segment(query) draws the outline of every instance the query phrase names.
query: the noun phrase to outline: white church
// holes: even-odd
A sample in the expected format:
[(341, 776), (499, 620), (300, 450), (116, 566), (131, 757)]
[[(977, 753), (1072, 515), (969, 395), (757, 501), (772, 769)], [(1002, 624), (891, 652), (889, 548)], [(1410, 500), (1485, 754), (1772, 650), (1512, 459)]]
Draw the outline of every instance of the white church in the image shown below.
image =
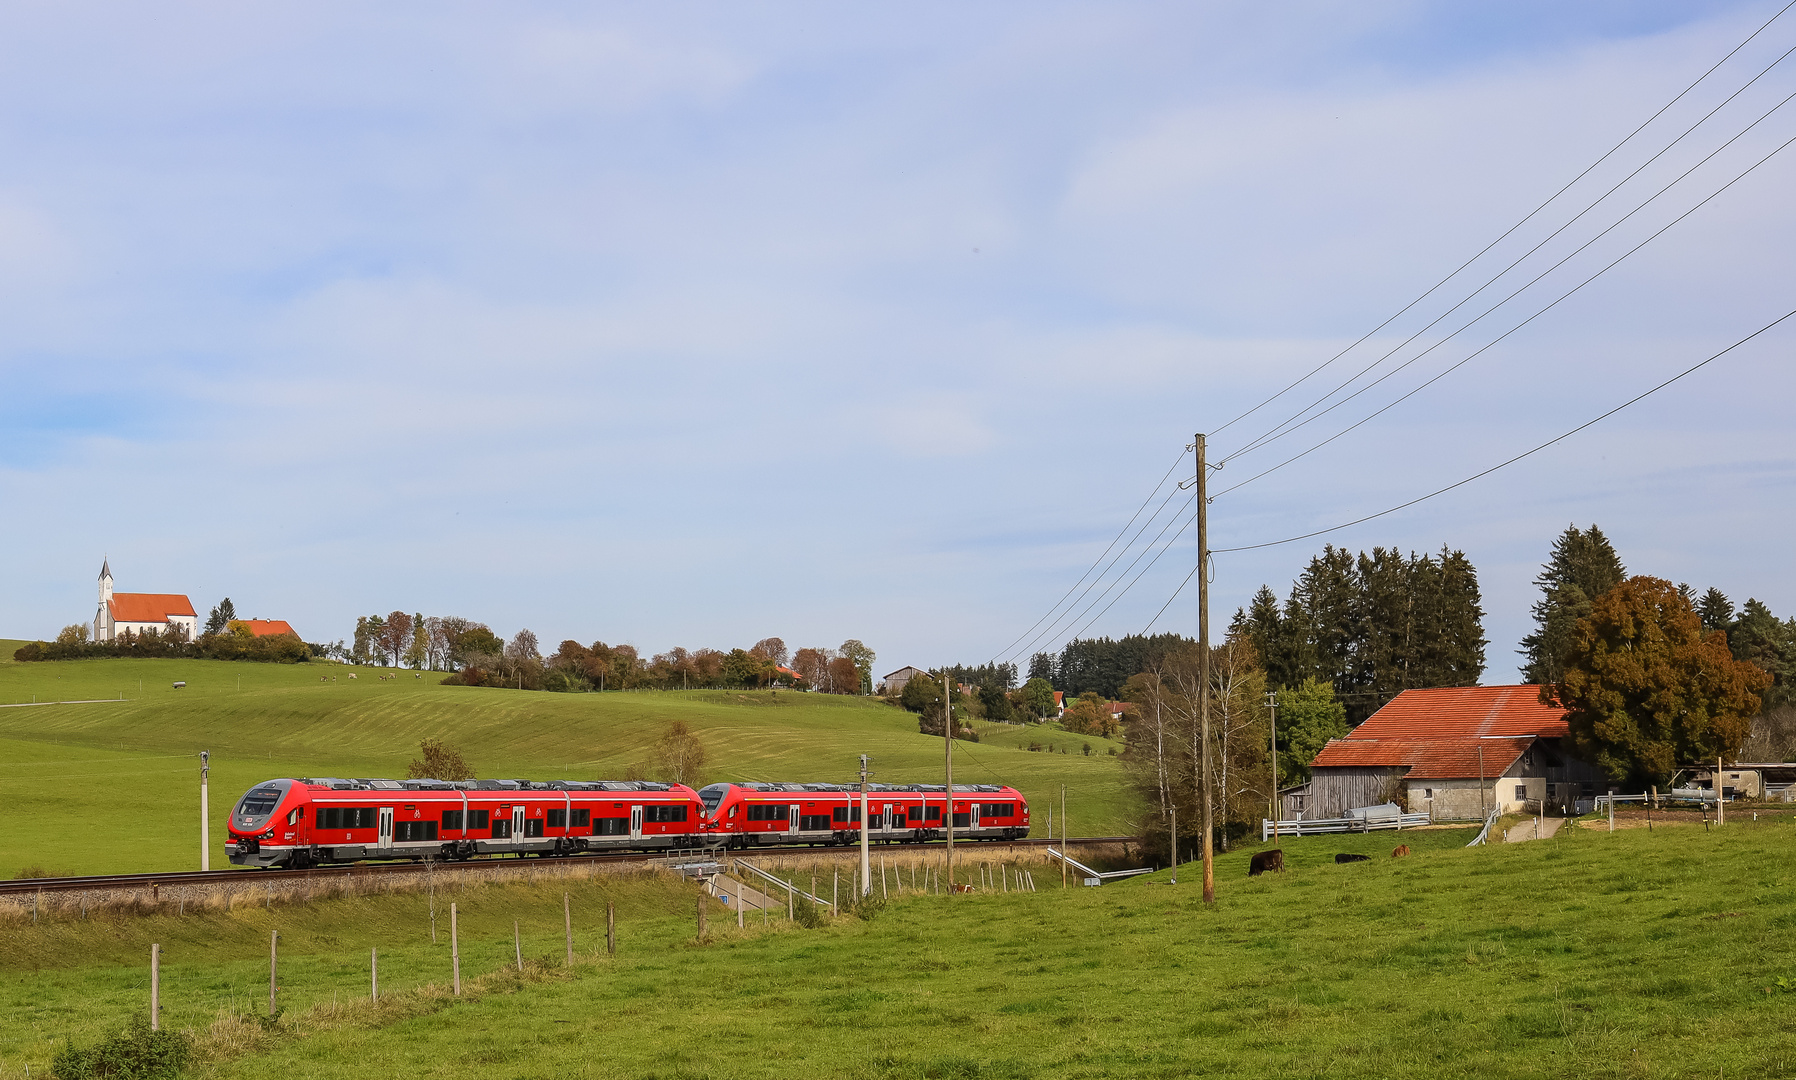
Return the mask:
[(178, 633), (184, 640), (193, 641), (198, 634), (198, 617), (188, 598), (180, 594), (115, 593), (108, 560), (104, 560), (99, 579), (99, 604), (93, 625), (93, 639), (97, 642), (113, 642), (128, 631), (135, 636), (153, 629), (159, 634)]

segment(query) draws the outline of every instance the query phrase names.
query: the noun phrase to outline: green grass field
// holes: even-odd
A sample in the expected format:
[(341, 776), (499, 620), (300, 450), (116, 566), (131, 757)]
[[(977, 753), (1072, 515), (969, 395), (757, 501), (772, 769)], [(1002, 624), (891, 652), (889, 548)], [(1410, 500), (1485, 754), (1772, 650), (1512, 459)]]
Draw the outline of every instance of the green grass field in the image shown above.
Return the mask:
[[(402, 776), (423, 738), (440, 737), (461, 749), (482, 777), (619, 778), (631, 764), (648, 762), (650, 745), (675, 718), (689, 723), (708, 749), (707, 779), (850, 780), (867, 752), (878, 782), (941, 782), (942, 742), (917, 733), (915, 716), (870, 699), (789, 693), (710, 691), (654, 693), (554, 694), (437, 685), (440, 674), (380, 681), (386, 671), (329, 664), (282, 665), (216, 661), (114, 660), (12, 663), (15, 641), (0, 646), (0, 803), (10, 810), (0, 833), (0, 877), (31, 865), (58, 873), (97, 873), (198, 868), (198, 752), (211, 751), (213, 864), (221, 867), (225, 819), (234, 800), (257, 781), (278, 776)], [(1113, 742), (1051, 730), (984, 725), (981, 744), (956, 743), (957, 783), (1012, 783), (1040, 808), (1066, 784), (1068, 813), (1079, 836), (1128, 833), (1131, 805)], [(1057, 753), (1027, 751), (1031, 741), (1056, 747)], [(79, 706), (30, 703), (104, 699)]]
[[(716, 915), (710, 944), (694, 945), (689, 891), (642, 878), (611, 885), (628, 903), (622, 952), (518, 984), (501, 981), (478, 1000), (430, 1003), (331, 1022), (329, 1030), (293, 1030), (306, 1008), (365, 995), (367, 948), (392, 949), (394, 990), (447, 978), (446, 944), (430, 946), (420, 896), (403, 894), (223, 913), (48, 926), (8, 925), (0, 950), (3, 1077), (42, 1072), (54, 1036), (90, 1039), (143, 1006), (143, 954), (150, 940), (170, 942), (165, 981), (171, 1011), (198, 1026), (232, 1003), (252, 1013), (266, 1001), (266, 931), (278, 925), (291, 943), (283, 990), (292, 1012), (255, 1050), (199, 1067), (201, 1077), (349, 1078), (369, 1075), (610, 1078), (1327, 1076), (1352, 1078), (1777, 1077), (1796, 1073), (1796, 823), (1771, 818), (1717, 829), (1572, 830), (1552, 840), (1465, 850), (1461, 829), (1404, 833), (1415, 854), (1392, 861), (1393, 834), (1286, 840), (1289, 872), (1248, 880), (1245, 850), (1218, 858), (1218, 904), (1201, 905), (1195, 865), (1143, 879), (1063, 892), (1039, 870), (1042, 892), (896, 899), (876, 920), (742, 933)], [(558, 963), (560, 885), (471, 890), (463, 939), (469, 974), (496, 973), (511, 961), (511, 918), (523, 921), (529, 951)], [(597, 892), (576, 894), (588, 955)], [(1373, 862), (1335, 866), (1336, 851), (1375, 854)]]

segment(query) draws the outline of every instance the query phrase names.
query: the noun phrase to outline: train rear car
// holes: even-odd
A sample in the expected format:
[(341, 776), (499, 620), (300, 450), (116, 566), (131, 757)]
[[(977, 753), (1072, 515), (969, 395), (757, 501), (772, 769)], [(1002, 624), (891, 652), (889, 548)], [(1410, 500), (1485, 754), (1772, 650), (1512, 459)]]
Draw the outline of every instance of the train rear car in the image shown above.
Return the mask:
[[(810, 783), (722, 783), (707, 786), (698, 792), (704, 808), (703, 834), (737, 848), (771, 845), (858, 843), (861, 832), (862, 798), (858, 785)], [(942, 785), (870, 785), (866, 798), (869, 839), (882, 843), (925, 842), (945, 838), (944, 810), (948, 798)], [(1027, 800), (1012, 787), (991, 785), (956, 785), (953, 793), (952, 830), (956, 840), (1000, 840), (1024, 838), (1029, 830)]]

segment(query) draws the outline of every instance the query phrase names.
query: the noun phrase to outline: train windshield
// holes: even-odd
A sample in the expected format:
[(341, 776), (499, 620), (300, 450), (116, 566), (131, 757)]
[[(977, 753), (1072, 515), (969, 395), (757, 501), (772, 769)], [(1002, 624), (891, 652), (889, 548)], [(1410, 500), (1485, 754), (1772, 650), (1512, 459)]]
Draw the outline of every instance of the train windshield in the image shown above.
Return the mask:
[(706, 814), (714, 814), (728, 791), (730, 785), (724, 784), (715, 784), (703, 788), (698, 792)]
[(237, 811), (238, 816), (253, 817), (265, 816), (273, 812), (280, 801), (283, 793), (281, 788), (270, 786), (253, 789), (243, 797)]

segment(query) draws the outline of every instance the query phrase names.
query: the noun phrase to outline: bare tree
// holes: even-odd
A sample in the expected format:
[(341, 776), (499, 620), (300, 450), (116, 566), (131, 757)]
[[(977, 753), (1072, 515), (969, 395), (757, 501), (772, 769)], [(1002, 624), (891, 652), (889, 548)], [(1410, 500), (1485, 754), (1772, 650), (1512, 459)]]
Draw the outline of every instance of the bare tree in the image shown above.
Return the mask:
[(505, 649), (505, 658), (514, 663), (541, 660), (538, 640), (535, 634), (528, 629), (520, 629)]
[(428, 778), (449, 781), (474, 779), (474, 771), (458, 750), (437, 739), (424, 739), (420, 746), (422, 758), (410, 761), (407, 778)]
[(787, 646), (781, 638), (775, 637), (770, 637), (760, 640), (751, 647), (749, 652), (770, 661), (777, 666), (787, 666), (790, 658)]
[(652, 753), (657, 775), (666, 782), (697, 786), (706, 762), (706, 752), (702, 744), (684, 721), (674, 720), (653, 746)]

